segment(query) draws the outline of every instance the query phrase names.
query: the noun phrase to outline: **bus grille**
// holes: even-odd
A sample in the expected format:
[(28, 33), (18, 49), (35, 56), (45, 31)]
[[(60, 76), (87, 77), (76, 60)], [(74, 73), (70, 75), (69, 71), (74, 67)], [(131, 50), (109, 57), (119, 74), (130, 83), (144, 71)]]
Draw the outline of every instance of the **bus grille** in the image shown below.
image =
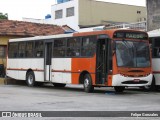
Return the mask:
[(149, 82), (147, 81), (141, 80), (139, 82), (131, 81), (127, 81), (121, 83), (123, 84), (147, 84)]

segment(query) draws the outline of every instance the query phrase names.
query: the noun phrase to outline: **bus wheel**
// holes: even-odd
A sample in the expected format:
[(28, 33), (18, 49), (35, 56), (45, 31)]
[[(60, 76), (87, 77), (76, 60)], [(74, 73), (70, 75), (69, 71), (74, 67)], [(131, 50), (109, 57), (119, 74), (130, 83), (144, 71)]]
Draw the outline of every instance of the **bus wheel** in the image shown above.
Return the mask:
[(34, 71), (31, 71), (27, 73), (26, 80), (28, 86), (33, 87), (35, 84), (35, 76), (33, 72)]
[(151, 85), (149, 85), (141, 87), (143, 90), (152, 91), (156, 91), (157, 90), (157, 86), (155, 84), (155, 80), (154, 77), (151, 83)]
[(88, 93), (90, 93), (94, 91), (94, 88), (92, 84), (92, 80), (90, 75), (88, 74), (87, 73), (84, 77), (84, 91)]
[(125, 89), (125, 87), (121, 86), (115, 86), (114, 88), (117, 93), (123, 92)]
[(57, 83), (53, 83), (54, 87), (65, 87), (66, 85), (67, 84)]

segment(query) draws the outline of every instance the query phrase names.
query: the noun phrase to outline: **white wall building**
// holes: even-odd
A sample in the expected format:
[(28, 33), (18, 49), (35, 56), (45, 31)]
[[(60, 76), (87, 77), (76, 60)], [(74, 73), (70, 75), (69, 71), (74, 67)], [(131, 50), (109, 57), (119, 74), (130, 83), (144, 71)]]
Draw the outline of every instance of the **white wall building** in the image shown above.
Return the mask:
[(112, 3), (93, 0), (56, 0), (58, 1), (57, 4), (51, 6), (51, 18), (41, 20), (24, 18), (23, 20), (25, 21), (42, 23), (47, 24), (54, 24), (62, 26), (63, 25), (67, 25), (73, 29), (77, 31), (81, 31), (79, 29), (87, 27), (92, 27), (106, 25), (111, 26), (109, 25), (114, 25), (128, 23), (132, 23), (136, 22), (145, 21), (146, 19), (146, 8), (141, 6), (126, 5), (122, 4)]
[(73, 0), (71, 1), (70, 1), (58, 4), (52, 5), (51, 9), (52, 13), (51, 15), (52, 17), (52, 23), (55, 24), (63, 26), (61, 25), (67, 25), (72, 28), (76, 30), (80, 29), (79, 28), (79, 13), (78, 15), (79, 11), (79, 6), (78, 2), (79, 4), (78, 0)]

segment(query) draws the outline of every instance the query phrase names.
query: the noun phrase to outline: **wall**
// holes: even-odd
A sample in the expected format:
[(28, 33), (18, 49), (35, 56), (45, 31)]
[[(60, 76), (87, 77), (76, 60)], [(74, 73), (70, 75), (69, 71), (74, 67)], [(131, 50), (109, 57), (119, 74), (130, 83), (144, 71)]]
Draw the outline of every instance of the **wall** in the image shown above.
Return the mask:
[[(80, 3), (79, 4), (79, 23), (81, 25), (94, 25), (107, 23), (104, 21), (122, 22), (130, 22), (128, 23), (139, 22), (137, 21), (141, 18), (146, 18), (146, 8), (144, 7), (128, 5), (118, 4), (105, 2), (89, 0), (79, 0)], [(137, 14), (137, 11), (141, 11), (141, 14)]]
[[(0, 36), (0, 45), (5, 45), (7, 49), (8, 44), (8, 40), (14, 38), (19, 38), (15, 36)], [(4, 64), (5, 68), (6, 66), (6, 58), (1, 58), (0, 56), (0, 64)]]
[(148, 25), (147, 30), (149, 31), (153, 30), (158, 29), (160, 28), (160, 0), (147, 0), (147, 21), (148, 19), (147, 23), (147, 27)]
[(51, 18), (45, 19), (41, 19), (27, 18), (23, 18), (23, 21), (36, 23), (47, 24), (53, 24), (52, 21), (52, 19)]
[[(77, 1), (79, 0), (72, 0), (74, 1), (64, 2), (66, 3), (57, 4), (53, 5), (51, 9), (52, 13), (52, 23), (55, 24), (62, 26), (63, 25), (67, 25), (75, 30), (78, 30), (79, 29), (78, 24), (78, 12), (79, 14), (78, 7), (78, 3)], [(70, 17), (66, 17), (66, 8), (70, 8), (71, 7), (75, 7), (75, 15)], [(59, 19), (55, 19), (55, 11), (60, 10), (62, 9), (63, 11), (63, 17)]]
[[(125, 23), (130, 23), (139, 22), (140, 18), (146, 18), (147, 16), (146, 7), (137, 6), (118, 4), (105, 2), (92, 0), (73, 0), (68, 2), (52, 5), (51, 8), (51, 19), (46, 20), (42, 20), (30, 19), (25, 18), (22, 20), (33, 22), (43, 23), (52, 24), (56, 24), (61, 26), (63, 25), (67, 25), (77, 31), (79, 31), (79, 25), (85, 26), (96, 25), (100, 25), (112, 22), (114, 23), (115, 22), (120, 24)], [(66, 17), (66, 8), (70, 8), (68, 7), (75, 7), (75, 16), (70, 17)], [(62, 9), (63, 9), (63, 17), (60, 19), (55, 19), (55, 11), (59, 10)], [(141, 14), (137, 14), (137, 11), (141, 11)]]

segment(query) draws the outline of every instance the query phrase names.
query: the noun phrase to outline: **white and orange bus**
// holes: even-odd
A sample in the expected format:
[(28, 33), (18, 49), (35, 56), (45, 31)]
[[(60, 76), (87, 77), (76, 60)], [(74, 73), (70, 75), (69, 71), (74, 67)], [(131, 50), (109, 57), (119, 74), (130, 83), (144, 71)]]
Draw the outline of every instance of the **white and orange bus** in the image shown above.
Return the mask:
[(150, 87), (149, 88), (149, 89), (154, 90), (156, 90), (160, 88), (160, 66), (159, 68), (160, 64), (160, 30), (155, 30), (148, 32), (148, 33), (151, 45), (152, 57), (152, 61), (153, 77), (152, 82)]
[(152, 80), (151, 59), (150, 54), (149, 41), (148, 36), (146, 32), (137, 31), (133, 30), (126, 30), (122, 29), (120, 30), (108, 30), (77, 33), (59, 35), (47, 36), (41, 36), (26, 38), (17, 39), (13, 39), (9, 40), (9, 44), (7, 66), (7, 76), (19, 80), (26, 80), (28, 86), (34, 86), (38, 82), (51, 82), (55, 86), (59, 87), (63, 87), (67, 84), (83, 84), (85, 92), (92, 92), (94, 89), (94, 87), (102, 87), (107, 86), (114, 87), (116, 92), (122, 92), (127, 87), (134, 86), (138, 87), (143, 86), (150, 85)]

